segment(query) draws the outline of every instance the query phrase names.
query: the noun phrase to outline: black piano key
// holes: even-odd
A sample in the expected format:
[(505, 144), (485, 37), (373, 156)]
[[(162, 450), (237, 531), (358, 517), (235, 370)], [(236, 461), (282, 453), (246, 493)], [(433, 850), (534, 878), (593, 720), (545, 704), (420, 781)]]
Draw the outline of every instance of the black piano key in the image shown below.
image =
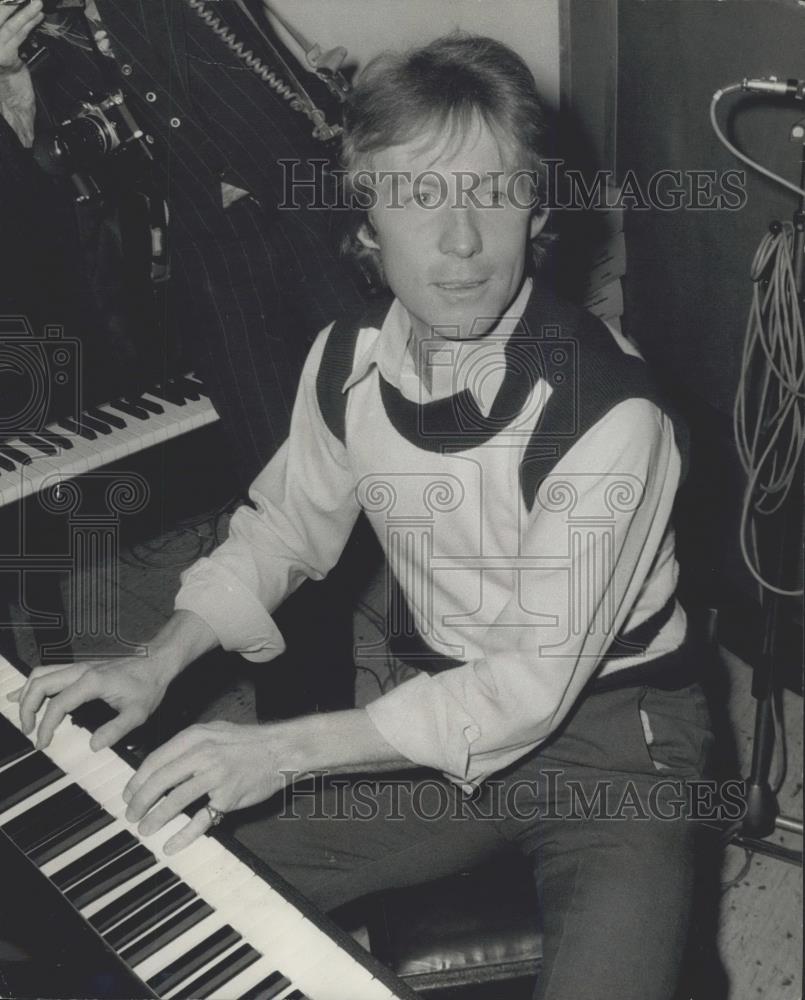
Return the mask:
[(77, 785), (73, 784), (57, 792), (53, 796), (16, 817), (4, 825), (3, 829), (20, 848), (26, 852), (42, 840), (54, 835), (61, 829), (72, 824), (80, 816), (92, 808), (99, 808), (92, 798)]
[(248, 944), (244, 944), (174, 994), (173, 1000), (205, 1000), (215, 992), (220, 990), (237, 975), (256, 962), (263, 956)]
[(60, 434), (51, 428), (46, 428), (38, 432), (38, 436), (50, 443), (61, 449), (68, 450), (72, 449), (73, 443), (70, 439)]
[(23, 758), (0, 773), (0, 813), (5, 811), (64, 775), (64, 773), (44, 753), (36, 752)]
[(38, 451), (47, 456), (58, 455), (58, 449), (51, 443), (44, 438), (32, 435), (24, 434), (20, 434), (20, 440), (29, 447)]
[(34, 751), (33, 743), (24, 735), (8, 720), (0, 714), (0, 768)]
[(149, 933), (135, 942), (120, 953), (121, 959), (130, 967), (135, 966), (146, 959), (194, 926), (207, 916), (214, 912), (211, 906), (202, 899), (198, 898), (161, 925), (155, 928)]
[(139, 844), (137, 840), (129, 831), (123, 830), (92, 850), (86, 855), (54, 873), (52, 880), (57, 887), (63, 890), (67, 890), (90, 875), (102, 866), (111, 862)]
[(80, 414), (80, 424), (85, 427), (103, 435), (107, 435), (112, 433), (112, 427), (105, 421), (95, 418), (85, 411)]
[(164, 414), (164, 407), (155, 401), (146, 399), (141, 396), (136, 397), (131, 397), (126, 400), (128, 402), (132, 405), (140, 407), (156, 415), (160, 415)]
[(178, 389), (183, 392), (186, 398), (193, 401), (200, 401), (203, 388), (202, 384), (192, 379), (184, 377), (178, 377), (170, 380), (171, 383), (175, 384)]
[(106, 410), (101, 410), (100, 408), (92, 407), (84, 411), (95, 419), (117, 429), (125, 429), (127, 425), (126, 422), (115, 414), (111, 414)]
[(82, 437), (87, 440), (95, 440), (97, 436), (96, 432), (87, 427), (81, 425), (71, 418), (67, 417), (57, 422), (59, 426), (69, 431)]
[(170, 869), (162, 868), (149, 877), (97, 912), (89, 921), (98, 932), (103, 934), (110, 928), (153, 900), (179, 881), (178, 876)]
[(187, 401), (177, 387), (169, 382), (152, 387), (148, 390), (149, 394), (165, 401), (175, 406), (182, 406), (186, 405)]
[(54, 837), (44, 841), (27, 853), (33, 863), (40, 867), (107, 826), (113, 821), (113, 817), (99, 807), (96, 812), (77, 822)]
[(142, 407), (137, 406), (121, 398), (113, 401), (108, 404), (109, 407), (124, 413), (139, 420), (145, 420), (149, 419), (149, 412)]
[(283, 1000), (309, 1000), (309, 998), (299, 990), (295, 990), (290, 994)]
[(241, 936), (231, 927), (226, 925), (215, 932), (151, 978), (146, 984), (158, 995), (162, 995), (180, 984), (227, 949), (241, 940)]
[(9, 472), (13, 472), (17, 470), (18, 466), (5, 457), (0, 453), (0, 468), (1, 468)]
[(115, 926), (104, 935), (109, 944), (117, 951), (119, 951), (150, 930), (167, 917), (176, 912), (196, 897), (194, 892), (185, 883), (178, 883), (143, 909), (137, 911)]
[(31, 464), (33, 459), (30, 455), (14, 447), (7, 445), (0, 445), (0, 453), (16, 464), (26, 466)]
[(242, 996), (239, 1000), (270, 1000), (291, 985), (291, 981), (285, 976), (281, 972), (277, 971), (272, 973)]
[(66, 897), (73, 902), (76, 907), (81, 908), (92, 902), (138, 875), (157, 865), (156, 859), (152, 853), (140, 845), (106, 866), (65, 893)]

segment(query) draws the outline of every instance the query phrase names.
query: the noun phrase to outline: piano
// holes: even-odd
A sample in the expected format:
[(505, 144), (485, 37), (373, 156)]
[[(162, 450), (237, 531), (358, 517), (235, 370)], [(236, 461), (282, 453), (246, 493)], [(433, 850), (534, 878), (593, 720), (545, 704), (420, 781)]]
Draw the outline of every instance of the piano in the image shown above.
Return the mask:
[(218, 420), (218, 416), (200, 381), (192, 375), (168, 378), (161, 384), (152, 385), (145, 391), (122, 396), (52, 420), (43, 426), (23, 433), (0, 436), (0, 507), (9, 505), (37, 493), (41, 489), (112, 463)]
[[(2, 871), (4, 892), (8, 894), (9, 876), (21, 869), (32, 876), (44, 893), (39, 925), (45, 935), (52, 910), (64, 910), (90, 944), (89, 990), (96, 996), (159, 997), (168, 1000), (307, 1000), (414, 1000), (416, 995), (272, 871), (223, 834), (206, 835), (176, 855), (165, 857), (161, 846), (187, 819), (180, 817), (146, 839), (126, 819), (122, 791), (134, 768), (114, 750), (90, 751), (88, 730), (66, 718), (46, 751), (38, 751), (19, 729), (17, 706), (6, 697), (26, 679), (12, 664), (0, 657), (0, 858), (14, 868)], [(4, 908), (16, 903), (5, 895)]]

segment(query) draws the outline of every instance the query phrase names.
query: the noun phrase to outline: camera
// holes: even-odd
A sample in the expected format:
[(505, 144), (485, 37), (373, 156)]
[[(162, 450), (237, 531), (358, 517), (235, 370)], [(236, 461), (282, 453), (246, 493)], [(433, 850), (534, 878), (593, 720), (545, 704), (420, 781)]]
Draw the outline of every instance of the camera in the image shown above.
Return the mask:
[(64, 337), (61, 327), (45, 327), (44, 336), (35, 336), (26, 317), (0, 316), (0, 435), (8, 436), (41, 431), (50, 422), (60, 416), (80, 412), (80, 341)]
[(118, 91), (94, 102), (82, 102), (72, 117), (64, 121), (54, 129), (44, 131), (35, 138), (33, 149), (34, 157), (38, 165), (49, 174), (61, 176), (90, 170), (106, 158), (124, 149), (132, 143), (143, 139), (144, 134), (126, 106), (122, 92)]

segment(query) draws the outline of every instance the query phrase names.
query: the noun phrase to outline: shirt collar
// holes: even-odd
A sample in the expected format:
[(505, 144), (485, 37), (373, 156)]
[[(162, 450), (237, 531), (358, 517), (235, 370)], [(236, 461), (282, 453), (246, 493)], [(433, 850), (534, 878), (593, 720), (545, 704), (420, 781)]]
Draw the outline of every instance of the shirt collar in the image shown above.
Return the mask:
[(385, 380), (409, 396), (423, 402), (453, 394), (465, 388), (471, 392), (484, 415), (488, 415), (505, 373), (504, 351), (509, 338), (522, 316), (532, 291), (533, 280), (528, 277), (506, 313), (492, 330), (478, 340), (448, 342), (443, 349), (428, 356), (434, 378), (431, 393), (424, 389), (415, 373), (414, 366), (408, 347), (410, 336), (410, 316), (398, 298), (394, 299), (380, 327), (366, 327), (361, 332), (367, 335), (359, 339), (359, 354), (341, 391), (346, 392), (365, 377), (373, 367), (377, 368)]

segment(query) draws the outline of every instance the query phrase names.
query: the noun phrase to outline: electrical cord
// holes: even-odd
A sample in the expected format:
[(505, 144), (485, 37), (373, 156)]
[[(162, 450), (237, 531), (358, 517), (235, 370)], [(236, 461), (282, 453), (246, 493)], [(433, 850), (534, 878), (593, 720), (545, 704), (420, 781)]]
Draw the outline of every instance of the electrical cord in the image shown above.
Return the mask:
[(717, 106), (721, 99), (730, 94), (744, 90), (743, 84), (735, 83), (718, 90), (713, 95), (710, 106), (710, 119), (714, 132), (721, 143), (737, 158), (748, 165), (761, 174), (779, 183), (799, 195), (805, 197), (805, 190), (765, 167), (739, 150), (725, 135), (719, 124), (717, 116)]
[(784, 596), (799, 596), (804, 591), (785, 589), (763, 576), (759, 564), (757, 529), (761, 517), (771, 516), (779, 510), (795, 483), (799, 459), (805, 445), (805, 339), (793, 268), (794, 228), (791, 222), (775, 225), (762, 239), (752, 262), (753, 297), (746, 329), (739, 381), (733, 413), (734, 434), (740, 460), (747, 477), (739, 529), (740, 548), (747, 568), (763, 589)]
[(291, 108), (307, 116), (314, 125), (314, 137), (323, 140), (332, 139), (341, 133), (342, 129), (337, 125), (330, 125), (326, 122), (323, 112), (315, 106), (310, 98), (293, 89), (286, 81), (270, 68), (246, 46), (218, 15), (209, 10), (204, 0), (186, 0), (189, 6), (224, 44), (278, 95), (289, 103)]

